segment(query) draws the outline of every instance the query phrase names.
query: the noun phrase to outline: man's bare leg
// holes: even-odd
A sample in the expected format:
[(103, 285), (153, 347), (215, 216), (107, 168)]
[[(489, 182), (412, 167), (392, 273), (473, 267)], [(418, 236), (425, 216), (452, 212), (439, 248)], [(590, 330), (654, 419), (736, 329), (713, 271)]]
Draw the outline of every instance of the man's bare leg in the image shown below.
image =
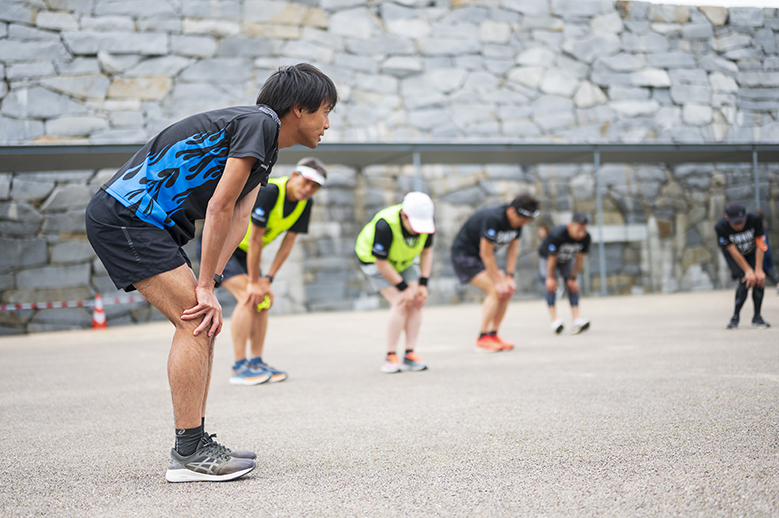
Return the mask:
[[(422, 315), (421, 308), (410, 306), (406, 310), (406, 318), (404, 327), (406, 338), (406, 350), (415, 350), (417, 340), (421, 326)], [(410, 281), (408, 289), (416, 290), (418, 283), (417, 281)]]
[[(501, 301), (495, 288), (494, 284), (485, 269), (471, 279), (470, 283), (487, 294), (482, 305), (482, 315), (480, 333), (487, 333), (498, 328), (492, 327), (500, 310)], [(502, 313), (505, 314), (505, 306)], [(507, 307), (507, 300), (505, 302)]]
[(387, 331), (387, 352), (392, 353), (396, 352), (397, 344), (401, 333), (405, 327), (406, 320), (407, 316), (405, 308), (401, 309), (399, 303), (401, 299), (399, 291), (393, 286), (380, 290), (381, 295), (390, 303), (390, 307)]
[(252, 333), (253, 319), (251, 308), (243, 302), (246, 300), (246, 289), (248, 282), (248, 275), (236, 275), (225, 280), (222, 284), (236, 299), (237, 303), (231, 316), (231, 333), (234, 351), (234, 358), (236, 362), (241, 360), (246, 359), (246, 346)]
[(175, 426), (179, 429), (186, 429), (198, 427), (205, 412), (214, 342), (214, 338), (203, 332), (196, 336), (192, 334), (202, 320), (188, 321), (180, 319), (183, 312), (197, 305), (195, 290), (197, 281), (191, 269), (186, 264), (177, 268), (134, 283), (139, 292), (155, 307), (173, 323), (175, 330), (168, 361), (168, 373), (173, 405)]
[(250, 348), (252, 357), (260, 357), (263, 355), (264, 347), (264, 343), (266, 336), (268, 324), (268, 309), (264, 309), (259, 312), (255, 311), (253, 317), (253, 325), (250, 337)]

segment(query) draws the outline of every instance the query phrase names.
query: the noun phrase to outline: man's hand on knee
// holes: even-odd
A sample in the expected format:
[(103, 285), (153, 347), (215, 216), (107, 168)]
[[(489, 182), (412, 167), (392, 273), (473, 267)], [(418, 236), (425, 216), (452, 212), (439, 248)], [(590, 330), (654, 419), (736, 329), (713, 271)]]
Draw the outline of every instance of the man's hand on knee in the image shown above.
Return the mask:
[(202, 321), (192, 334), (196, 336), (208, 328), (208, 337), (216, 336), (221, 330), (223, 322), (222, 315), (222, 309), (212, 288), (196, 286), (197, 305), (185, 311), (181, 316), (182, 320), (193, 320), (202, 317)]

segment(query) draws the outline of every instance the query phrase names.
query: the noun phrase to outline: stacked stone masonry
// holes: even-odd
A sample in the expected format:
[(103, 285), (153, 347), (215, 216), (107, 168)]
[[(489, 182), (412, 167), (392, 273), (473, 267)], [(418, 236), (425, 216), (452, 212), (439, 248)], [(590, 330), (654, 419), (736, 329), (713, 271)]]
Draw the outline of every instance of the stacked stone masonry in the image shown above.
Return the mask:
[[(64, 143), (143, 143), (164, 127), (195, 112), (237, 104), (252, 104), (261, 83), (280, 66), (302, 61), (314, 63), (334, 79), (342, 95), (324, 142), (779, 142), (779, 9), (692, 7), (603, 0), (403, 0), (380, 2), (360, 0), (313, 0), (294, 3), (271, 0), (197, 0), (154, 2), (147, 0), (5, 0), (0, 3), (0, 145)], [(711, 228), (728, 201), (738, 200), (755, 207), (751, 165), (628, 166), (604, 165), (605, 225), (640, 230), (638, 238), (612, 239), (606, 245), (609, 290), (614, 294), (730, 286)], [(0, 166), (0, 298), (3, 303), (87, 299), (98, 291), (111, 296), (115, 291), (84, 236), (83, 210), (90, 196), (113, 170), (19, 173)], [(360, 171), (334, 166), (333, 179), (317, 197), (310, 234), (302, 238), (275, 285), (278, 295), (275, 312), (378, 307), (356, 267), (352, 249), (357, 232), (377, 209), (399, 200), (413, 185), (413, 168), (373, 167)], [(575, 210), (595, 213), (595, 185), (592, 166), (520, 166), (424, 166), (423, 185), (436, 201), (439, 232), (431, 294), (434, 304), (476, 299), (476, 293), (456, 285), (447, 251), (457, 229), (475, 209), (506, 201), (524, 189), (539, 195), (549, 221), (562, 222)], [(78, 309), (0, 312), (0, 334), (90, 326), (89, 311)], [(523, 235), (519, 277), (523, 297), (541, 292), (536, 273), (536, 224)], [(761, 165), (760, 199), (771, 229), (777, 229), (778, 169)], [(145, 320), (152, 314), (145, 304), (107, 307), (110, 325)], [(585, 282), (588, 290), (599, 291), (596, 249)]]

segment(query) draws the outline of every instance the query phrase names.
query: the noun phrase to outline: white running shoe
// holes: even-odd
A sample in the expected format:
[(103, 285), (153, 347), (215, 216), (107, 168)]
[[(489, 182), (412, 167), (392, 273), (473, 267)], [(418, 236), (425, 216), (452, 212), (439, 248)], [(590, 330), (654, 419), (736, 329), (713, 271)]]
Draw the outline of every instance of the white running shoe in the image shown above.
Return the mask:
[(578, 334), (588, 329), (590, 325), (590, 321), (584, 318), (580, 318), (573, 321), (571, 334)]
[(562, 333), (564, 329), (564, 325), (562, 320), (560, 319), (556, 319), (558, 320), (553, 321), (551, 325), (551, 329), (552, 329), (554, 333), (558, 334)]

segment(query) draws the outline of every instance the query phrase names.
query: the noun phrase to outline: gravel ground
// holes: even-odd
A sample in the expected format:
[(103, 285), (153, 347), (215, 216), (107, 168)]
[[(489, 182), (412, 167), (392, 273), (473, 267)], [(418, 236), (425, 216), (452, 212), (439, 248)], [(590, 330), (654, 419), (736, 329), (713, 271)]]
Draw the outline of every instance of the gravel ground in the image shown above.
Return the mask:
[[(255, 449), (259, 455), (258, 469), (242, 479), (225, 483), (167, 484), (163, 477), (172, 440), (172, 414), (165, 365), (173, 328), (165, 323), (92, 331), (41, 334), (0, 339), (0, 516), (265, 516), (779, 516), (779, 297), (768, 289), (762, 315), (778, 327), (765, 330), (750, 329), (751, 300), (741, 315), (748, 324), (737, 331), (725, 331), (733, 296), (731, 291), (582, 300), (583, 313), (594, 321), (591, 331), (576, 336), (551, 334), (542, 301), (512, 303), (501, 334), (518, 343), (514, 351), (483, 356), (472, 351), (480, 308), (472, 305), (426, 309), (418, 352), (432, 366), (427, 372), (380, 374), (386, 311), (313, 314), (272, 318), (265, 359), (290, 373), (289, 381), (244, 388), (227, 384), (232, 350), (227, 330), (218, 340), (206, 428), (230, 447)], [(558, 307), (568, 318), (567, 303)]]

